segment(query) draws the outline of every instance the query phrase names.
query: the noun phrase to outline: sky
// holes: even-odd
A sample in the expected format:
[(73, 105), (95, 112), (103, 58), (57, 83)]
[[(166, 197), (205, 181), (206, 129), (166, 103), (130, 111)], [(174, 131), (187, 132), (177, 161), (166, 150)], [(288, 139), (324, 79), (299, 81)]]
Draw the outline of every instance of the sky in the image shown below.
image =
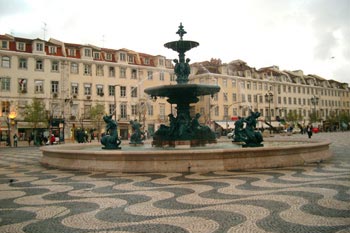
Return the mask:
[(16, 37), (49, 39), (53, 38), (64, 42), (82, 44), (90, 44), (101, 47), (115, 49), (125, 48), (139, 52), (155, 55), (163, 55), (170, 59), (177, 58), (177, 53), (164, 47), (165, 43), (180, 39), (176, 33), (181, 22), (187, 32), (182, 39), (197, 41), (201, 45), (186, 53), (186, 57), (191, 59), (191, 63), (196, 62), (207, 61), (212, 58), (219, 59), (225, 64), (237, 59), (245, 61), (248, 65), (257, 69), (274, 65), (279, 66), (280, 70), (302, 70), (305, 75), (312, 74), (341, 82), (350, 83), (350, 0), (210, 0), (204, 0), (198, 1), (192, 0), (129, 0), (125, 1), (105, 0), (0, 0), (0, 34), (11, 34)]

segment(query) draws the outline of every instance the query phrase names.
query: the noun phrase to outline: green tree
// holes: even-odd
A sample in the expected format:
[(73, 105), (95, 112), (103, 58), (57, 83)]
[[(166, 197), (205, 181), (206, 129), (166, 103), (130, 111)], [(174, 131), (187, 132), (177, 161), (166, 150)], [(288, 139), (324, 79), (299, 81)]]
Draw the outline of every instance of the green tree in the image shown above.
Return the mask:
[(101, 132), (101, 127), (103, 119), (103, 117), (105, 114), (105, 109), (104, 105), (100, 104), (97, 104), (91, 108), (90, 113), (91, 119), (95, 129), (97, 130), (98, 134), (98, 138), (99, 140), (99, 135)]
[(286, 121), (290, 122), (294, 122), (302, 120), (302, 116), (295, 111), (291, 111), (287, 114), (286, 119)]
[(37, 134), (37, 130), (39, 123), (43, 122), (46, 123), (46, 128), (47, 126), (48, 120), (44, 103), (42, 100), (35, 98), (34, 97), (33, 101), (25, 106), (24, 119), (25, 121), (29, 122), (32, 126), (33, 131), (34, 135), (34, 143), (37, 144), (37, 137), (36, 139)]
[(341, 113), (340, 111), (339, 118), (340, 122), (349, 123), (350, 121), (350, 117), (349, 113), (348, 113), (344, 111), (342, 111)]

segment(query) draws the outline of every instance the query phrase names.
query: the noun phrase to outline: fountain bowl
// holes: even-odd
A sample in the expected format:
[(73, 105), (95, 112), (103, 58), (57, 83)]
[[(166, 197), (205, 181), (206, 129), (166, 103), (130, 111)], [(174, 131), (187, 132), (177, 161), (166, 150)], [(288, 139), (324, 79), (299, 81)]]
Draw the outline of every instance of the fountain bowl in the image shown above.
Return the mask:
[(196, 47), (199, 46), (199, 43), (194, 41), (180, 40), (176, 41), (174, 41), (164, 44), (165, 47), (173, 50), (178, 52), (185, 53), (187, 51), (191, 50), (191, 49)]
[(170, 101), (174, 98), (179, 97), (186, 97), (188, 98), (190, 102), (192, 102), (191, 100), (196, 98), (197, 96), (210, 95), (214, 94), (220, 90), (220, 87), (215, 85), (193, 84), (177, 84), (175, 85), (165, 85), (154, 87), (150, 87), (145, 89), (145, 93), (146, 93), (151, 96), (169, 97)]
[[(263, 142), (267, 144), (274, 144), (277, 146), (268, 146), (253, 148), (243, 148), (233, 145), (231, 141), (221, 142), (214, 146), (208, 146), (196, 148), (153, 148), (149, 146), (148, 148), (136, 147), (136, 149), (128, 148), (123, 144), (121, 150), (103, 150), (96, 144), (71, 144), (41, 147), (42, 155), (40, 163), (45, 166), (54, 168), (85, 171), (98, 171), (124, 173), (165, 172), (207, 172), (231, 170), (238, 170), (268, 168), (296, 166), (303, 165), (309, 163), (320, 162), (333, 156), (329, 149), (330, 141), (305, 141), (289, 139), (287, 140), (280, 139), (272, 141), (268, 139)], [(224, 142), (225, 147), (219, 144)]]

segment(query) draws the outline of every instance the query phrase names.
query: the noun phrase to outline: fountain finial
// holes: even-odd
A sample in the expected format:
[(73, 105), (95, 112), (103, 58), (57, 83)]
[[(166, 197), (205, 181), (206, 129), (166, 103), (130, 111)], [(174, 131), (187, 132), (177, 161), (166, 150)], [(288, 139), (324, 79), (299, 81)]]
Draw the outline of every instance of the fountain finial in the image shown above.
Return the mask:
[(180, 40), (183, 40), (183, 35), (187, 33), (183, 28), (184, 28), (181, 22), (179, 28), (179, 30), (175, 33), (178, 34), (179, 34), (180, 38)]

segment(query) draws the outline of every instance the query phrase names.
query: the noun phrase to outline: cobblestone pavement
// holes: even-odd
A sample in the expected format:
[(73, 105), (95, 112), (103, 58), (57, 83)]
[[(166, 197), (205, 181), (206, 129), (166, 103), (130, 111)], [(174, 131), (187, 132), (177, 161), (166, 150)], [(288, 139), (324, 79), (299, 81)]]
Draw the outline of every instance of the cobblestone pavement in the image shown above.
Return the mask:
[[(37, 147), (0, 148), (0, 232), (31, 232), (35, 233), (54, 232), (102, 233), (111, 232), (239, 232), (292, 232), (305, 233), (334, 232), (341, 233), (350, 232), (350, 132), (315, 134), (311, 140), (320, 139), (327, 139), (332, 141), (331, 149), (334, 154), (334, 158), (319, 164), (310, 164), (303, 166), (274, 169), (201, 173), (160, 173), (130, 174), (70, 171), (44, 168), (40, 166), (39, 161), (41, 154)], [(306, 135), (294, 135), (289, 137), (308, 139)]]

